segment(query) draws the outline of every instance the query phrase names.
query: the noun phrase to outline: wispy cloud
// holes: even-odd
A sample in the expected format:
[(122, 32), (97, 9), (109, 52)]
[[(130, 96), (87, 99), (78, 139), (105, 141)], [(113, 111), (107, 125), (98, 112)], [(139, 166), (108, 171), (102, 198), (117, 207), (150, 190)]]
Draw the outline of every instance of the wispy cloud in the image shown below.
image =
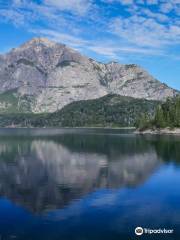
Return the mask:
[(180, 26), (176, 25), (167, 26), (159, 23), (154, 19), (148, 19), (144, 17), (140, 16), (130, 16), (132, 17), (124, 18), (119, 18), (119, 17), (113, 20), (112, 24), (110, 25), (111, 31), (127, 41), (139, 46), (145, 46), (158, 48), (162, 48), (168, 45), (176, 44), (179, 43), (180, 39)]
[(124, 58), (124, 54), (128, 53), (129, 54), (138, 54), (151, 56), (156, 55), (162, 55), (164, 54), (160, 51), (150, 49), (141, 47), (119, 46), (119, 44), (108, 40), (104, 41), (96, 40), (93, 41), (85, 39), (79, 37), (75, 37), (69, 34), (65, 33), (59, 33), (53, 30), (47, 29), (40, 29), (36, 30), (31, 30), (35, 33), (37, 33), (50, 39), (57, 42), (61, 42), (65, 43), (69, 46), (72, 47), (77, 50), (85, 50), (92, 51), (97, 54), (105, 56), (110, 59), (117, 60), (123, 60)]
[(92, 6), (92, 4), (91, 0), (59, 0), (44, 0), (44, 4), (48, 6), (54, 7), (60, 10), (65, 11), (69, 11), (73, 13), (83, 15), (89, 11)]
[(54, 30), (48, 29), (41, 29), (33, 30), (32, 28), (32, 32), (33, 32), (40, 35), (44, 36), (52, 40), (57, 42), (61, 42), (65, 43), (70, 46), (76, 48), (80, 47), (81, 48), (86, 46), (90, 43), (88, 41), (83, 39), (79, 37), (75, 37), (69, 34), (65, 33), (61, 33)]
[(23, 14), (22, 13), (22, 12), (12, 9), (10, 10), (9, 10), (4, 9), (0, 10), (0, 16), (2, 19), (2, 21), (7, 21), (5, 20), (12, 21), (14, 25), (19, 26), (24, 25), (25, 19)]
[[(180, 12), (180, 0), (103, 0), (98, 0), (107, 6), (105, 10), (100, 7), (95, 0), (42, 0), (41, 4), (33, 0), (7, 0), (6, 3), (0, 4), (0, 21), (9, 21), (20, 27), (24, 27), (37, 35), (44, 36), (56, 41), (65, 43), (77, 49), (91, 51), (109, 58), (120, 58), (126, 54), (139, 55), (159, 55), (157, 56), (167, 55), (171, 48), (180, 42), (180, 22), (179, 18)], [(110, 12), (115, 11), (115, 16)], [(172, 18), (172, 12), (174, 13)]]
[[(132, 1), (129, 1), (125, 9), (129, 14), (129, 16), (118, 16), (113, 19), (109, 24), (110, 32), (118, 36), (121, 41), (125, 41), (129, 44), (133, 44), (135, 46), (144, 47), (148, 47), (153, 50), (157, 49), (162, 50), (156, 52), (158, 53), (164, 51), (164, 53), (168, 51), (169, 48), (179, 44), (180, 40), (180, 23), (178, 14), (180, 13), (180, 0), (145, 0), (142, 1), (136, 0)], [(119, 4), (124, 5), (124, 1), (119, 0)], [(112, 0), (111, 4), (118, 1), (118, 0)], [(151, 7), (155, 5), (155, 8)], [(174, 13), (172, 18), (172, 12)]]

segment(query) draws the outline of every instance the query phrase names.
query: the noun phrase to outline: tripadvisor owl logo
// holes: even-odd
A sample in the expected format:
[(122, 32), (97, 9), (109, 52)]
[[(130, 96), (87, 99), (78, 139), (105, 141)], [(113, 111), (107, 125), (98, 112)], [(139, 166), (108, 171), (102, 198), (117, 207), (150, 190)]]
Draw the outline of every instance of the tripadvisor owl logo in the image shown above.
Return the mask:
[(135, 234), (139, 236), (143, 234), (143, 228), (141, 227), (136, 227), (135, 230)]

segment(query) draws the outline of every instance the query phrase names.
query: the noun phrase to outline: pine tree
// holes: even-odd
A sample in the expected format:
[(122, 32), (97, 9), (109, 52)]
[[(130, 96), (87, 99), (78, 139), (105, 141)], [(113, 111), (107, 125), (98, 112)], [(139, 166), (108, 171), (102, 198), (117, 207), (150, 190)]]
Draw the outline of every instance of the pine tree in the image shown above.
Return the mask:
[(166, 125), (166, 123), (163, 110), (162, 107), (163, 106), (158, 106), (155, 116), (155, 121), (156, 127), (161, 128), (165, 127)]

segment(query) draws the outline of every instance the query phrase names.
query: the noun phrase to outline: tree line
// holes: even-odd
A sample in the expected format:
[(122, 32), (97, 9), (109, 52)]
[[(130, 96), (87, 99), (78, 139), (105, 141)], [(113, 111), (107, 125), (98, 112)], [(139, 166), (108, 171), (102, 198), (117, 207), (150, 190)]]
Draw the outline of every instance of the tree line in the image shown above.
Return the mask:
[(174, 98), (169, 98), (163, 103), (159, 105), (158, 106), (153, 117), (154, 118), (148, 118), (150, 117), (146, 114), (143, 114), (138, 120), (136, 125), (138, 129), (144, 130), (148, 128), (164, 128), (168, 127), (173, 128), (180, 128), (180, 96), (178, 96)]

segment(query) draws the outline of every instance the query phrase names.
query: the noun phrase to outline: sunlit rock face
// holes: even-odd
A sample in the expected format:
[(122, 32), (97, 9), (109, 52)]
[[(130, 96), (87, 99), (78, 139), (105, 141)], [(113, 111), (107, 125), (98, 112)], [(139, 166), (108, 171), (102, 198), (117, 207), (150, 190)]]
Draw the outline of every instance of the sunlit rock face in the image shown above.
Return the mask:
[[(120, 149), (118, 143), (113, 148), (106, 143), (100, 142), (99, 149), (95, 149), (91, 144), (91, 138), (87, 138), (84, 142), (75, 143), (71, 137), (66, 136), (57, 140), (51, 139), (39, 139), (35, 138), (26, 140), (8, 138), (0, 141), (0, 195), (28, 208), (32, 211), (36, 212), (40, 212), (52, 209), (60, 208), (70, 203), (74, 200), (86, 195), (91, 192), (101, 188), (112, 188), (133, 187), (143, 183), (161, 163), (155, 151), (152, 147), (147, 147), (146, 151), (140, 151), (135, 154), (131, 154), (125, 150)], [(136, 149), (138, 149), (135, 143)]]
[[(30, 108), (32, 112), (53, 112), (74, 101), (91, 99), (95, 99), (111, 93), (139, 98), (158, 100), (163, 100), (167, 98), (176, 95), (178, 92), (161, 83), (155, 79), (147, 72), (140, 67), (134, 64), (125, 65), (114, 62), (106, 64), (100, 63), (86, 57), (62, 44), (55, 43), (43, 38), (35, 38), (30, 41), (4, 55), (0, 55), (0, 77), (1, 93), (12, 91), (11, 94), (15, 95), (19, 104), (21, 104), (21, 100), (23, 96), (28, 96), (28, 102), (30, 98)], [(1, 104), (5, 104), (3, 101)]]

